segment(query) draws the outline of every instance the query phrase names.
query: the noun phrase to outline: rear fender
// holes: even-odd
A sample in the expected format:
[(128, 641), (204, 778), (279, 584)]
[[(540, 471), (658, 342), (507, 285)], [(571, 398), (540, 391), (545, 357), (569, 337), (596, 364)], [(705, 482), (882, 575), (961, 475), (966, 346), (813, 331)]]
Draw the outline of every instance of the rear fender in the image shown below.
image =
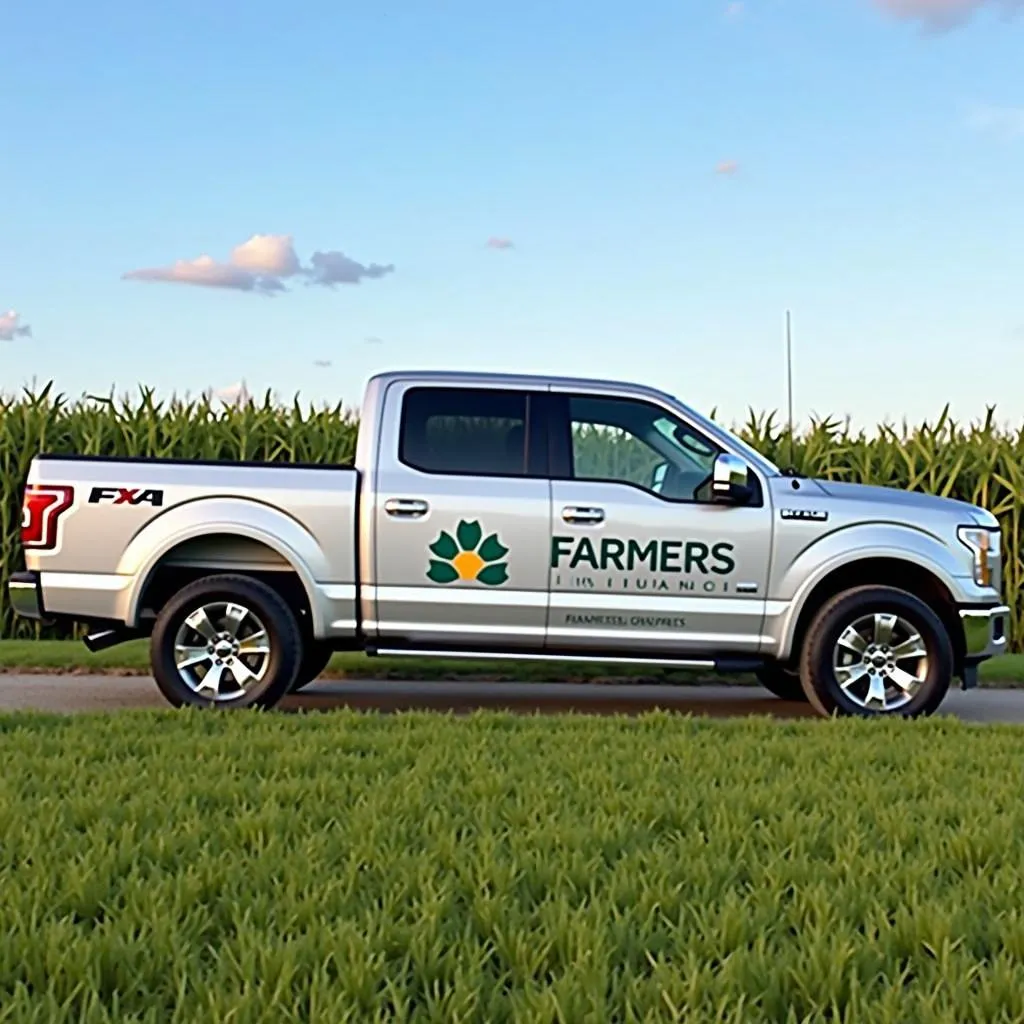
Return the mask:
[(148, 522), (132, 540), (123, 553), (117, 568), (117, 574), (133, 577), (133, 582), (124, 595), (123, 621), (130, 627), (138, 626), (139, 604), (146, 585), (162, 560), (172, 549), (189, 540), (214, 534), (227, 534), (259, 542), (280, 555), (298, 575), (308, 599), (315, 636), (324, 635), (324, 611), (315, 581), (327, 579), (328, 563), (324, 553), (311, 533), (298, 522), (280, 511), (257, 501), (237, 498), (196, 499), (173, 508)]

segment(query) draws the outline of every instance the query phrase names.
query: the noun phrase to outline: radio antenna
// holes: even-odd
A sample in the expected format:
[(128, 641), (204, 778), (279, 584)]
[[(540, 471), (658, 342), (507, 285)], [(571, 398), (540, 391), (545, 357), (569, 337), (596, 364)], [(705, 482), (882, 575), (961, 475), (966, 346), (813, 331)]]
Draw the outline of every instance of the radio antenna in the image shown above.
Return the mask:
[(787, 377), (788, 420), (789, 430), (789, 457), (790, 465), (794, 465), (794, 428), (793, 405), (792, 357), (791, 313), (787, 309), (786, 314), (786, 355)]

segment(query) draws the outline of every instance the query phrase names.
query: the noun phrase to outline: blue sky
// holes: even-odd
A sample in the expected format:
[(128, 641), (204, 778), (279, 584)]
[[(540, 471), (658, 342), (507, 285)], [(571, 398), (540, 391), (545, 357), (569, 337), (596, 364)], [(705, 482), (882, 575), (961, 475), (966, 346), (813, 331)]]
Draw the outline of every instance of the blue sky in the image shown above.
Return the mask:
[[(652, 382), (728, 419), (785, 404), (783, 313), (794, 310), (796, 414), (850, 414), (857, 423), (934, 417), (948, 400), (960, 418), (981, 417), (989, 403), (1008, 421), (1024, 420), (1024, 294), (1020, 282), (1024, 244), (1024, 76), (1020, 71), (1024, 22), (985, 0), (717, 0), (491, 4), (397, 0), (389, 4), (183, 0), (168, 4), (35, 0), (4, 11), (0, 114), (6, 137), (0, 160), (0, 311), (15, 310), (28, 338), (1, 316), (0, 390), (51, 379), (71, 395), (153, 385), (165, 393), (246, 383), (250, 389), (355, 404), (370, 372), (405, 367), (572, 373)], [(282, 236), (250, 245), (248, 267), (337, 252), (380, 275), (329, 287), (302, 273), (281, 277), (275, 293), (128, 277), (206, 255), (221, 265), (253, 235)], [(966, 17), (939, 30), (921, 12), (957, 7)], [(335, 255), (335, 277), (352, 276)]]

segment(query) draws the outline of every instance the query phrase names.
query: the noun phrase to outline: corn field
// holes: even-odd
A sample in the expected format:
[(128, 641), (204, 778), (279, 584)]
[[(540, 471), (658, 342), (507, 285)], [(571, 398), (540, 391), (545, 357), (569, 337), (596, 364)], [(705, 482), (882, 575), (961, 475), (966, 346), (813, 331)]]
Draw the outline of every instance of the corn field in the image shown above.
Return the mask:
[[(240, 407), (221, 407), (207, 398), (156, 401), (151, 390), (143, 389), (138, 399), (88, 398), (72, 401), (47, 389), (0, 400), (0, 488), (0, 637), (38, 635), (32, 624), (15, 621), (7, 604), (6, 577), (22, 566), (19, 538), (21, 493), (31, 459), (37, 452), (325, 463), (350, 462), (354, 456), (358, 419), (340, 403), (332, 408), (275, 405), (269, 396)], [(997, 427), (991, 408), (981, 422), (957, 424), (944, 409), (936, 421), (915, 426), (883, 424), (870, 434), (853, 430), (844, 420), (818, 419), (791, 438), (773, 414), (751, 414), (736, 433), (775, 462), (815, 477), (897, 487), (962, 499), (986, 507), (999, 518), (1004, 529), (1006, 598), (1013, 609), (1013, 643), (1022, 651), (1020, 623), (1024, 612), (1020, 584), (1024, 568), (1024, 533), (1021, 522), (1024, 498), (1024, 424), (1013, 430)], [(599, 453), (588, 445), (588, 467), (601, 458), (618, 465), (636, 459), (633, 451), (619, 452), (604, 439)]]

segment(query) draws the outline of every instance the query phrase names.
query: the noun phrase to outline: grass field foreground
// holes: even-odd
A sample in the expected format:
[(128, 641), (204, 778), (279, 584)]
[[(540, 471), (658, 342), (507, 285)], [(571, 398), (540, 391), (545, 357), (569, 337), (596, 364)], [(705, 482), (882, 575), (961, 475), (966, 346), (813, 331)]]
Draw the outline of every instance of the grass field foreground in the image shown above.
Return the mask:
[[(464, 659), (372, 658), (362, 654), (336, 654), (322, 678), (333, 679), (458, 680), (543, 682), (548, 681), (594, 682), (607, 681), (651, 682), (682, 685), (707, 683), (757, 685), (753, 675), (724, 675), (652, 667), (644, 669), (625, 664), (523, 662), (491, 660), (472, 661)], [(149, 674), (148, 641), (133, 641), (97, 654), (90, 653), (80, 641), (0, 640), (0, 672), (23, 671), (61, 674), (74, 673)], [(1008, 655), (985, 663), (980, 671), (980, 685), (995, 688), (1013, 688), (1024, 685), (1024, 655)]]
[(0, 1022), (231, 1021), (236, 1024), (367, 1021), (708, 1021), (997, 1022), (1024, 1019), (1024, 919), (1019, 900), (1024, 862), (1019, 729), (940, 722), (707, 723), (659, 713), (638, 718), (318, 714), (233, 716), (134, 712), (112, 717), (3, 716), (0, 730)]

